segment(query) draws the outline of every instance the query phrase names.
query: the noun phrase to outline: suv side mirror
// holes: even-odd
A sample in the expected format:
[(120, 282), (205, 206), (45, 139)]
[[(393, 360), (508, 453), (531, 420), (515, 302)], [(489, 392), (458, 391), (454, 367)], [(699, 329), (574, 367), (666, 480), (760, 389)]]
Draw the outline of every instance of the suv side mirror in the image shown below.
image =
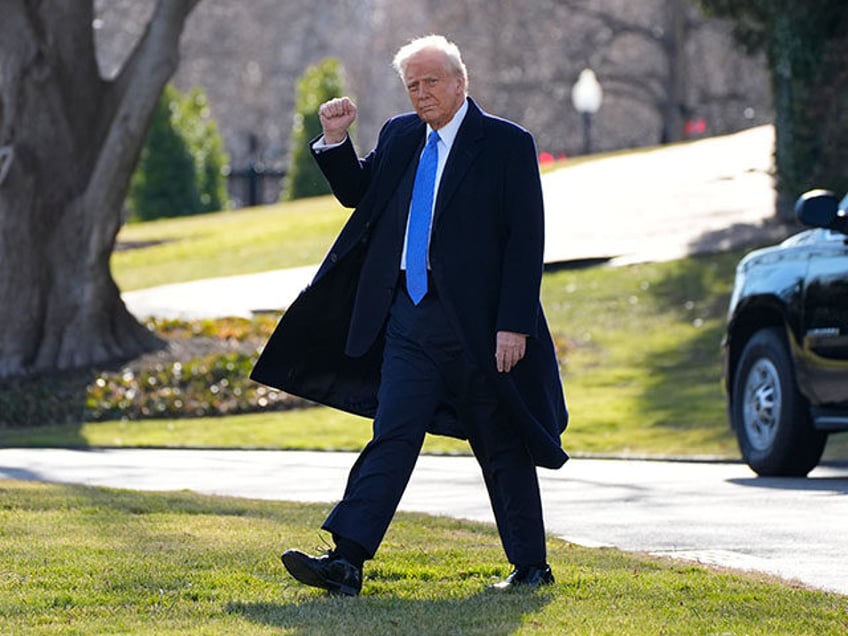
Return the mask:
[(848, 217), (841, 213), (839, 202), (833, 192), (827, 190), (815, 189), (802, 194), (796, 202), (795, 211), (798, 220), (805, 225), (809, 226), (829, 229), (848, 234)]

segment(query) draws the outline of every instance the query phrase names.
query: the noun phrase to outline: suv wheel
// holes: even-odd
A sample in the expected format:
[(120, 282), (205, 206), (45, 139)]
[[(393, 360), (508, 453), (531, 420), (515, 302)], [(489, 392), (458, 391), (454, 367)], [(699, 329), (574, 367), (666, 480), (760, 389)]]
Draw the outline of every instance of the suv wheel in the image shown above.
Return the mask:
[(827, 434), (812, 428), (807, 402), (798, 391), (785, 335), (779, 328), (768, 328), (756, 332), (746, 345), (740, 357), (734, 380), (731, 404), (731, 418), (743, 458), (759, 476), (804, 476), (817, 465), (825, 446)]

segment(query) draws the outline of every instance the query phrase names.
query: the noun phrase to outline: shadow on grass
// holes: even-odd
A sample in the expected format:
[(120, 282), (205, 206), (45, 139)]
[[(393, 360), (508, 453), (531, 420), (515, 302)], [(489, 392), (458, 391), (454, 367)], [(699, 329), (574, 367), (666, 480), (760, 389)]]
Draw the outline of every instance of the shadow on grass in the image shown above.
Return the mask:
[[(679, 261), (677, 267), (648, 290), (662, 311), (673, 312), (680, 321), (691, 323), (692, 329), (689, 338), (677, 342), (675, 347), (653, 351), (643, 362), (651, 374), (640, 402), (642, 413), (658, 425), (673, 430), (687, 430), (700, 429), (700, 440), (735, 449), (736, 444), (728, 425), (726, 409), (726, 398), (722, 382), (722, 359), (721, 344), (726, 324), (725, 317), (732, 289), (736, 265), (748, 249), (737, 250), (705, 257), (695, 257)], [(824, 457), (826, 461), (845, 461), (848, 456), (848, 434), (830, 436)], [(767, 226), (775, 241), (760, 241), (759, 245), (776, 243), (798, 227), (775, 223)], [(723, 231), (703, 235), (702, 240), (712, 242), (721, 237)], [(740, 232), (739, 226), (732, 226), (726, 233)]]
[(639, 402), (641, 410), (657, 425), (676, 430), (703, 429), (703, 442), (717, 442), (731, 440), (726, 418), (725, 401), (721, 383), (721, 363), (720, 344), (723, 327), (714, 325), (707, 327), (693, 327), (694, 334), (684, 342), (678, 341), (676, 347), (653, 352), (645, 358), (644, 363), (649, 370), (649, 378)]
[(733, 443), (726, 422), (724, 398), (721, 386), (721, 341), (724, 329), (724, 320), (731, 291), (735, 268), (741, 252), (732, 252), (703, 258), (696, 257), (682, 260), (661, 280), (652, 284), (648, 291), (660, 311), (670, 313), (690, 331), (677, 338), (667, 347), (652, 351), (644, 357), (643, 363), (648, 371), (648, 380), (639, 403), (643, 414), (657, 425), (676, 431), (696, 431), (702, 442), (727, 446)]
[[(107, 513), (109, 518), (124, 519), (122, 528), (124, 538), (130, 542), (136, 540), (140, 546), (150, 542), (144, 524), (135, 526), (134, 521), (146, 515), (156, 515), (165, 513), (192, 516), (238, 517), (269, 516), (278, 522), (284, 513), (265, 510), (256, 501), (232, 497), (201, 495), (188, 491), (149, 492), (92, 486), (81, 484), (45, 484), (45, 489), (37, 498), (28, 502), (27, 507), (46, 510), (67, 508), (87, 511), (83, 519), (98, 522), (97, 516), (89, 513), (99, 510)], [(304, 505), (298, 507), (306, 510), (306, 521), (318, 525), (327, 512), (320, 504)], [(38, 472), (22, 469), (17, 471), (21, 481), (44, 482), (44, 478)]]
[(368, 597), (366, 589), (366, 596), (358, 598), (340, 598), (325, 596), (301, 603), (254, 603), (232, 602), (225, 607), (228, 613), (238, 614), (255, 623), (300, 633), (352, 634), (357, 633), (437, 634), (456, 633), (499, 634), (512, 633), (524, 626), (528, 615), (537, 612), (554, 599), (551, 593), (501, 593), (485, 590), (469, 597), (432, 600)]

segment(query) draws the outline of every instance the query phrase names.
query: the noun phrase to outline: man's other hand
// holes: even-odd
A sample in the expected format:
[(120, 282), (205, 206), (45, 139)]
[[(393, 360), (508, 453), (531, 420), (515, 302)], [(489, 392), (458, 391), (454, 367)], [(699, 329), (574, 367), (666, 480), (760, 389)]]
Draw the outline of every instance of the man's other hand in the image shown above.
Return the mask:
[(498, 331), (496, 338), (496, 360), (497, 370), (503, 373), (508, 372), (524, 357), (526, 349), (526, 335), (513, 332), (503, 331)]

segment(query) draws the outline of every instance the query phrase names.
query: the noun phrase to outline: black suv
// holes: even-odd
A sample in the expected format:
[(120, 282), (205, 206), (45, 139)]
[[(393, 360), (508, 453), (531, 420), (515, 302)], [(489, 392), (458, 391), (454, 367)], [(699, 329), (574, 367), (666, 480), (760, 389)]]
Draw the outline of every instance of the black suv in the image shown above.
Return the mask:
[(731, 427), (735, 431), (743, 458), (756, 473), (763, 476), (804, 476), (818, 464), (830, 433), (848, 430), (848, 212), (848, 195), (840, 202), (831, 192), (816, 189), (801, 196), (795, 208), (800, 222), (817, 229), (802, 231), (778, 245), (750, 252), (737, 266), (734, 288), (729, 308), (727, 329), (724, 341), (724, 379)]

